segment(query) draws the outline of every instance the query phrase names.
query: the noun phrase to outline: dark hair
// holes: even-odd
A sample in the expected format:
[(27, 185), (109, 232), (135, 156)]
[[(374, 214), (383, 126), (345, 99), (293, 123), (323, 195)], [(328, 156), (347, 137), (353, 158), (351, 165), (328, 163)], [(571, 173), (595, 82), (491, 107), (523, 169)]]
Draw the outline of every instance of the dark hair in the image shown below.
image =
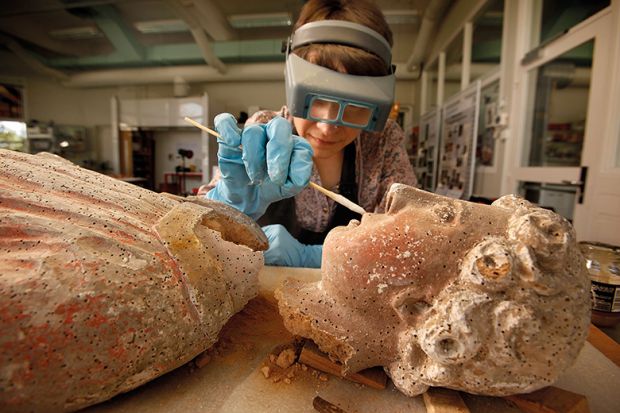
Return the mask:
[[(325, 20), (342, 20), (361, 24), (377, 32), (384, 37), (392, 47), (393, 41), (392, 32), (379, 8), (374, 4), (365, 0), (309, 0), (303, 7), (295, 24), (294, 30), (309, 22)], [(389, 74), (387, 63), (378, 56), (358, 48), (334, 44), (312, 44), (295, 49), (295, 54), (313, 63), (330, 69), (355, 75), (381, 76)]]

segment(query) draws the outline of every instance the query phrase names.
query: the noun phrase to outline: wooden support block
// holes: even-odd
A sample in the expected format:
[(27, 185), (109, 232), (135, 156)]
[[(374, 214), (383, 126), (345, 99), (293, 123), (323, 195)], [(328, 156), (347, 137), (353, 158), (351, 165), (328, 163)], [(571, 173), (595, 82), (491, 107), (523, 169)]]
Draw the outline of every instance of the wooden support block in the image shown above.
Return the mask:
[(346, 411), (322, 398), (320, 396), (316, 396), (313, 400), (313, 406), (315, 410), (321, 413), (347, 413)]
[(602, 353), (615, 364), (620, 367), (620, 345), (598, 328), (592, 324), (590, 324), (587, 340), (589, 342), (598, 350)]
[(300, 353), (299, 362), (307, 365), (321, 371), (359, 383), (377, 389), (385, 389), (387, 382), (387, 376), (383, 370), (379, 367), (364, 370), (360, 372), (343, 375), (342, 370), (342, 365), (329, 359), (327, 355), (319, 350), (315, 343), (307, 340)]
[(444, 388), (434, 387), (430, 387), (423, 395), (423, 399), (428, 413), (469, 413), (470, 411), (462, 399), (458, 391)]
[(506, 396), (505, 399), (513, 403), (519, 408), (527, 413), (590, 413), (586, 397), (582, 395), (570, 392), (556, 387), (550, 386), (531, 393), (511, 396)]

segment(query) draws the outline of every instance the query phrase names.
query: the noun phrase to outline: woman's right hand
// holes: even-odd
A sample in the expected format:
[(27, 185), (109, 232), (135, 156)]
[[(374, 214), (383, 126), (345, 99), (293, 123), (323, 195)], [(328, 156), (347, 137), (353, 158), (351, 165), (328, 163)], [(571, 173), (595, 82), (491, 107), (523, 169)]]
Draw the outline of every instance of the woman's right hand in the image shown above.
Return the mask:
[(225, 203), (232, 206), (256, 220), (261, 217), (271, 203), (294, 196), (307, 186), (312, 172), (312, 149), (309, 143), (304, 139), (292, 134), (291, 124), (285, 119), (279, 116), (274, 118), (266, 124), (255, 124), (247, 127), (242, 131), (238, 128), (236, 120), (231, 114), (226, 113), (215, 116), (215, 127), (222, 137), (218, 139), (218, 161), (221, 177), (216, 186), (207, 194), (207, 198)]

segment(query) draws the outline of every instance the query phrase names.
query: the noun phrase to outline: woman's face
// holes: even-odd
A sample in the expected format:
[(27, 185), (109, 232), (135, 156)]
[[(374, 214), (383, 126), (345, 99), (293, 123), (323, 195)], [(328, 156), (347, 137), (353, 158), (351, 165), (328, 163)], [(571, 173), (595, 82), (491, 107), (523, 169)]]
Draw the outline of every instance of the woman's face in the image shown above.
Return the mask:
[(302, 118), (294, 117), (294, 124), (298, 134), (309, 142), (313, 149), (315, 158), (320, 159), (326, 159), (334, 156), (341, 152), (346, 146), (355, 140), (360, 133), (360, 129), (313, 121)]

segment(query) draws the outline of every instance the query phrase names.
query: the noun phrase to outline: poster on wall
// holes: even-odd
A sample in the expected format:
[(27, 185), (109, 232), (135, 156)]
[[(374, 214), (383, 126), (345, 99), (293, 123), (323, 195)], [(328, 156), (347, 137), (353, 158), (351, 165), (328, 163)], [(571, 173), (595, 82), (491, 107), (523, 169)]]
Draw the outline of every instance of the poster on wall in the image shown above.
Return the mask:
[(439, 147), (440, 111), (435, 108), (421, 116), (420, 121), (420, 133), (419, 144), (416, 158), (414, 161), (414, 165), (419, 187), (428, 191), (434, 191), (436, 186), (436, 176)]
[(22, 121), (25, 119), (24, 106), (24, 93), (23, 86), (19, 85), (2, 82), (0, 82), (0, 120), (18, 121)]
[(454, 198), (469, 199), (473, 190), (474, 173), (480, 92), (480, 81), (476, 81), (466, 89), (447, 100), (442, 109), (441, 137), (438, 176), (437, 193)]

